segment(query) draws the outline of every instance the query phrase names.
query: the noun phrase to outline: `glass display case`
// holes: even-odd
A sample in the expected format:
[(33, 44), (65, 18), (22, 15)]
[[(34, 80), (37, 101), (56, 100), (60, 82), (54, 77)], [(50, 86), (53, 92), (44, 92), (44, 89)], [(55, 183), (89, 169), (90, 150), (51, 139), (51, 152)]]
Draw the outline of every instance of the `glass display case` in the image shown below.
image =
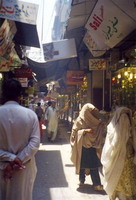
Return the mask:
[(133, 111), (136, 110), (136, 66), (132, 67), (125, 67), (121, 69), (118, 70), (112, 74), (112, 101), (113, 109), (116, 106), (126, 106), (132, 109)]

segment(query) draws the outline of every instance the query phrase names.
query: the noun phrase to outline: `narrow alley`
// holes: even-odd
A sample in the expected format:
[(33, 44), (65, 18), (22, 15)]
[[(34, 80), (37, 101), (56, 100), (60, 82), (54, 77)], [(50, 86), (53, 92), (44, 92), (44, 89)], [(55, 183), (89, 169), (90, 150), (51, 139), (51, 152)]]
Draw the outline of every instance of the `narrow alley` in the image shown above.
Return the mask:
[(36, 161), (38, 169), (37, 177), (35, 183), (33, 194), (33, 200), (89, 200), (108, 200), (108, 196), (103, 192), (98, 192), (93, 190), (91, 186), (91, 180), (90, 176), (87, 176), (86, 179), (85, 185), (79, 188), (78, 184), (79, 182), (78, 177), (79, 176), (75, 174), (75, 169), (71, 161), (70, 160), (70, 150), (71, 148), (69, 142), (69, 137), (70, 133), (69, 133), (66, 125), (62, 123), (59, 123), (59, 131), (58, 136), (55, 143), (51, 143), (47, 142), (46, 133), (45, 129), (38, 153), (36, 155)]

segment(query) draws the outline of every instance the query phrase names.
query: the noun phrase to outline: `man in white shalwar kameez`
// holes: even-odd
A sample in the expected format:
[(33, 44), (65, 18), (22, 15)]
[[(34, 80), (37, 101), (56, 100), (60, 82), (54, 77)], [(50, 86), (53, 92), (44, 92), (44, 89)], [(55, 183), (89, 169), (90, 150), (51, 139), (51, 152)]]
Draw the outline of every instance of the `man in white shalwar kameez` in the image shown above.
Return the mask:
[[(35, 162), (35, 154), (38, 150), (40, 142), (40, 135), (39, 124), (38, 119), (35, 113), (31, 110), (22, 106), (18, 102), (18, 98), (20, 95), (21, 90), (21, 86), (19, 82), (13, 79), (9, 79), (4, 83), (2, 88), (3, 90), (4, 104), (0, 108), (0, 200), (32, 200), (32, 192), (37, 170)], [(8, 178), (8, 168), (9, 166), (12, 170), (12, 176)], [(13, 169), (13, 166), (19, 166), (17, 170)], [(4, 172), (7, 177), (4, 179)]]
[(51, 106), (48, 107), (45, 113), (45, 117), (44, 120), (48, 122), (47, 125), (48, 139), (53, 142), (55, 139), (57, 135), (58, 123), (58, 111), (56, 107), (56, 103), (57, 102), (53, 101), (51, 102)]

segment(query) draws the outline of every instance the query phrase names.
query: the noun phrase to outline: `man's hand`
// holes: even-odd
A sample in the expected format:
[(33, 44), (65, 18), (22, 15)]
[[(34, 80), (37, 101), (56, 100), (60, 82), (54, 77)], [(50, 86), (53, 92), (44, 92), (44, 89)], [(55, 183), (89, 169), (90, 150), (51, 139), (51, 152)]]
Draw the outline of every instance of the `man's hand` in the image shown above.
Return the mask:
[(4, 170), (4, 175), (3, 176), (6, 180), (11, 179), (13, 175), (13, 170), (11, 164), (10, 166), (10, 162), (9, 162), (5, 164), (4, 168), (3, 172)]
[(14, 160), (14, 161), (9, 162), (5, 164), (4, 169), (4, 178), (7, 179), (11, 179), (15, 172), (25, 168), (25, 166), (24, 166), (22, 161), (18, 158), (16, 157)]
[(23, 162), (18, 158), (16, 157), (12, 163), (11, 161), (11, 163), (13, 170), (19, 170), (24, 168)]
[(17, 157), (16, 157), (13, 162), (18, 165), (21, 166), (22, 166), (23, 162)]

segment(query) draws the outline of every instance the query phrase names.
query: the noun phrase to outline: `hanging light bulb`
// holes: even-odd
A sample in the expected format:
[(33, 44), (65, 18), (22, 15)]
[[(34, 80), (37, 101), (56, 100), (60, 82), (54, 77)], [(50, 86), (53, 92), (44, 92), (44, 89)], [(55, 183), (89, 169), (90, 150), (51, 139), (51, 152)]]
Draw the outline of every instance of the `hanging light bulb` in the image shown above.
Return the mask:
[(119, 74), (117, 76), (119, 80), (121, 78), (121, 74)]
[(124, 74), (126, 76), (128, 76), (128, 71), (125, 71)]
[(130, 79), (133, 79), (133, 73), (130, 73)]

